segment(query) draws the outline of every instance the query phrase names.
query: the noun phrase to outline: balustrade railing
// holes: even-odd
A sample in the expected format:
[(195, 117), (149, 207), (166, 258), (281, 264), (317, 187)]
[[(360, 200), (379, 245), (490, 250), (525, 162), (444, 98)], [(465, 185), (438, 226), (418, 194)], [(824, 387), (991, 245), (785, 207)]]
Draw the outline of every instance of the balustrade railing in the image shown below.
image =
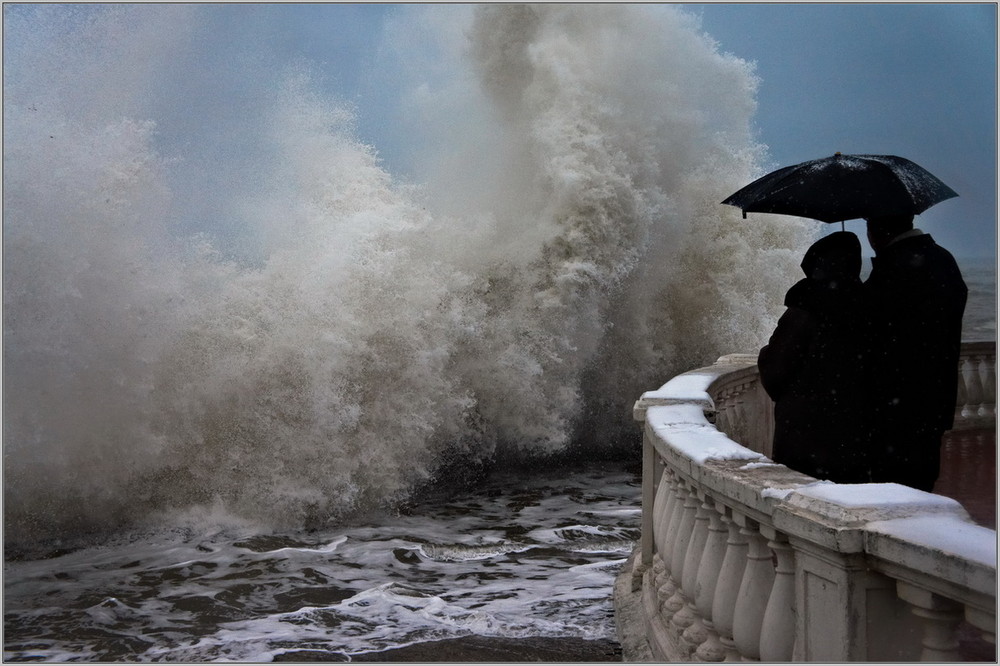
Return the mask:
[(996, 417), (996, 342), (969, 342), (963, 344), (959, 364), (959, 389), (956, 410), (955, 429), (968, 429), (994, 426)]
[[(658, 390), (645, 393), (634, 407), (635, 419), (644, 422), (642, 541), (616, 585), (616, 607), (622, 594), (634, 597), (640, 626), (619, 628), (643, 635), (653, 661), (960, 661), (959, 634), (974, 629), (996, 651), (996, 531), (975, 525), (958, 501), (894, 484), (845, 485), (823, 482), (769, 461), (772, 405), (759, 384), (754, 356), (730, 355), (711, 366), (679, 375)], [(995, 343), (969, 343), (963, 347), (956, 427), (983, 427), (995, 423)]]

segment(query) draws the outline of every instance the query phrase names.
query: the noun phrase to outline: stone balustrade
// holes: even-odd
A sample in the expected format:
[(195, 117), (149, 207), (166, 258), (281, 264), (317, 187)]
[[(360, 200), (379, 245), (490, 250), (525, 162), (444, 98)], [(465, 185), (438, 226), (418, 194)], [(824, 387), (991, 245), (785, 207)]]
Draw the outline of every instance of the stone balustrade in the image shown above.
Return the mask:
[[(995, 649), (996, 601), (996, 531), (975, 525), (958, 501), (894, 484), (845, 485), (819, 481), (768, 460), (773, 422), (771, 404), (759, 384), (754, 356), (730, 355), (711, 366), (679, 375), (658, 390), (645, 393), (633, 408), (636, 419), (644, 423), (642, 538), (615, 586), (616, 613), (626, 661), (960, 661), (959, 636), (976, 632)], [(971, 343), (963, 349), (957, 426), (995, 424), (995, 344)]]
[(963, 344), (959, 364), (959, 389), (956, 410), (955, 429), (964, 429), (992, 427), (996, 418), (996, 342), (969, 342)]

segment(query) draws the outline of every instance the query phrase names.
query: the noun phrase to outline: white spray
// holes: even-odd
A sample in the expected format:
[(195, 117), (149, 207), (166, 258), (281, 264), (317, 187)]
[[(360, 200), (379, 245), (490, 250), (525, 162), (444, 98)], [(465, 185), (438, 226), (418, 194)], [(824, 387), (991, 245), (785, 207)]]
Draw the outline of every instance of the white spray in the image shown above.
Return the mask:
[[(374, 150), (356, 140), (353, 112), (319, 95), (303, 67), (255, 78), (253, 101), (214, 133), (200, 129), (197, 145), (163, 147), (160, 116), (186, 104), (184, 72), (204, 35), (204, 7), (144, 6), (71, 12), (58, 6), (5, 15), (4, 294), (4, 401), (5, 509), (9, 541), (111, 527), (194, 507), (220, 506), (233, 515), (287, 527), (345, 518), (357, 510), (395, 502), (446, 465), (476, 464), (500, 454), (530, 458), (588, 444), (618, 445), (632, 429), (628, 408), (640, 392), (723, 353), (755, 350), (769, 334), (813, 228), (788, 218), (744, 220), (717, 202), (756, 175), (764, 153), (750, 132), (756, 81), (747, 63), (719, 53), (690, 16), (671, 6), (408, 6), (387, 29), (387, 43), (399, 47), (402, 98), (419, 150), (409, 157), (420, 184), (405, 185), (383, 170)], [(438, 49), (433, 67), (408, 50), (417, 33)], [(244, 82), (248, 74), (231, 63), (217, 75)], [(221, 131), (240, 127), (239, 155)]]

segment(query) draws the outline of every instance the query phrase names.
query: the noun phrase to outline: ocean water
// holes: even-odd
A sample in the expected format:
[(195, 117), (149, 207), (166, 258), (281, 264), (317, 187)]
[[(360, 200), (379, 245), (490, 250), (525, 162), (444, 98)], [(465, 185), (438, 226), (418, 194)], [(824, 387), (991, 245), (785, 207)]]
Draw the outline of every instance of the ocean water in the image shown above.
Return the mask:
[(104, 544), (45, 559), (5, 564), (5, 661), (270, 661), (283, 653), (316, 650), (344, 658), (423, 642), (473, 635), (511, 638), (548, 637), (615, 640), (610, 591), (613, 579), (638, 540), (638, 474), (619, 463), (562, 466), (555, 470), (524, 469), (496, 474), (472, 490), (416, 502), (399, 512), (328, 529), (263, 534), (254, 526), (218, 528), (210, 520), (147, 534), (122, 535)]
[(997, 303), (997, 262), (995, 258), (970, 258), (958, 257), (957, 259), (965, 281), (969, 289), (969, 296), (963, 321), (963, 341), (996, 341)]
[[(780, 216), (742, 216), (717, 202), (760, 174), (767, 155), (751, 131), (757, 81), (752, 66), (721, 51), (680, 6), (403, 6), (388, 16), (366, 73), (386, 101), (390, 164), (361, 132), (358, 105), (326, 84), (322, 68), (251, 41), (282, 10), (275, 7), (5, 5), (4, 10), (4, 647), (6, 660), (157, 661), (266, 660), (291, 649), (311, 648), (351, 655), (459, 635), (611, 638), (610, 583), (638, 534), (637, 430), (630, 409), (640, 392), (728, 352), (757, 350), (770, 333), (817, 225)], [(995, 335), (995, 269), (975, 284), (994, 289), (968, 330)]]

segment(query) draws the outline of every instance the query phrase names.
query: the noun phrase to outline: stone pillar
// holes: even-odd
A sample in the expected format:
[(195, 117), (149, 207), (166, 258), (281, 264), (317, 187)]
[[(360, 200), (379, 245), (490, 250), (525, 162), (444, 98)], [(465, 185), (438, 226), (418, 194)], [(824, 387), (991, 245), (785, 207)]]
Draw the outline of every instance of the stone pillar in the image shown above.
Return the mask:
[(658, 482), (655, 488), (651, 514), (647, 519), (644, 501), (643, 520), (643, 532), (645, 536), (647, 522), (652, 533), (652, 540), (647, 544), (647, 540), (643, 539), (643, 556), (644, 562), (648, 556), (649, 564), (652, 563), (653, 554), (662, 552), (665, 524), (664, 517), (669, 510), (672, 487), (672, 476), (668, 468), (664, 467), (661, 474), (657, 475)]
[(876, 597), (881, 597), (880, 607), (890, 608), (895, 600), (894, 584), (892, 580), (870, 571), (862, 553), (837, 553), (791, 537), (789, 541), (795, 551), (796, 599), (796, 640), (792, 660), (833, 662), (856, 661), (869, 661), (867, 626), (881, 626), (878, 622), (870, 622), (868, 616), (875, 606)]
[(716, 399), (716, 417), (714, 425), (719, 432), (728, 433), (731, 426), (731, 422), (732, 404), (730, 399), (732, 394), (731, 390), (727, 388), (722, 390)]
[(769, 527), (762, 527), (762, 534), (768, 538), (768, 545), (776, 556), (775, 578), (765, 614), (761, 631), (760, 659), (767, 662), (786, 662), (792, 659), (795, 636), (795, 576), (794, 553), (784, 535)]
[(679, 480), (676, 474), (671, 473), (663, 487), (666, 494), (662, 509), (658, 517), (659, 529), (659, 535), (656, 541), (656, 549), (659, 556), (668, 569), (671, 562), (672, 543), (673, 533), (678, 504), (682, 505), (683, 500), (679, 499)]
[(675, 474), (671, 488), (672, 492), (670, 512), (664, 516), (666, 527), (664, 531), (664, 538), (661, 544), (660, 556), (664, 564), (666, 576), (658, 590), (660, 601), (660, 612), (662, 621), (666, 624), (681, 607), (679, 598), (675, 598), (679, 585), (679, 581), (673, 569), (673, 556), (684, 511), (684, 505), (687, 494), (686, 486), (679, 476)]
[(968, 416), (967, 404), (968, 406), (968, 400), (964, 370), (965, 365), (967, 361), (964, 357), (958, 360), (956, 405), (954, 417), (956, 427)]
[(764, 615), (773, 585), (775, 573), (770, 551), (766, 539), (761, 535), (758, 522), (742, 516), (741, 533), (747, 538), (748, 546), (747, 561), (736, 604), (734, 620), (733, 634), (736, 645), (744, 659), (760, 660), (760, 638)]
[(680, 637), (683, 632), (693, 622), (693, 617), (688, 607), (691, 597), (688, 591), (684, 589), (683, 583), (686, 577), (685, 569), (687, 554), (695, 533), (696, 518), (699, 502), (695, 493), (691, 488), (685, 488), (686, 494), (678, 533), (674, 543), (674, 550), (672, 554), (672, 574), (677, 587), (675, 593), (669, 602), (671, 609), (677, 608), (670, 621), (671, 632), (677, 640), (677, 645), (680, 646)]
[(983, 386), (980, 371), (980, 356), (977, 354), (973, 354), (968, 357), (963, 365), (962, 372), (965, 386), (966, 402), (962, 412), (963, 417), (970, 418), (975, 418), (979, 415), (983, 400)]
[(900, 598), (910, 604), (912, 612), (921, 620), (922, 632), (920, 661), (949, 662), (961, 661), (956, 630), (963, 617), (963, 605), (947, 599), (908, 583), (897, 581), (897, 591)]
[(996, 646), (996, 617), (995, 608), (993, 612), (978, 609), (971, 606), (966, 606), (965, 611), (965, 617), (967, 622), (981, 632), (984, 640), (992, 645)]
[(712, 620), (725, 652), (725, 661), (739, 661), (739, 654), (733, 639), (733, 632), (735, 608), (746, 564), (748, 545), (738, 525), (728, 512), (721, 517), (727, 528), (728, 534), (726, 549), (715, 590)]
[(996, 413), (996, 358), (992, 355), (988, 355), (983, 357), (983, 371), (982, 375), (983, 395), (983, 401), (979, 415), (984, 418), (986, 422), (995, 421)]
[(703, 559), (699, 569), (695, 597), (695, 605), (701, 617), (705, 631), (705, 637), (696, 650), (694, 659), (705, 662), (718, 662), (725, 658), (726, 652), (714, 623), (714, 599), (724, 560), (727, 551), (728, 529), (723, 520), (723, 515), (712, 499), (706, 496), (704, 505), (709, 509), (708, 537), (705, 546)]
[(683, 568), (693, 530), (698, 503), (695, 493), (682, 482), (679, 486), (680, 494), (683, 501), (680, 507), (679, 521), (672, 539), (672, 546), (671, 559), (668, 565), (671, 575), (679, 585), (683, 579)]
[(687, 599), (686, 615), (691, 618), (681, 637), (682, 650), (688, 655), (694, 652), (700, 644), (706, 640), (707, 634), (702, 618), (696, 607), (697, 584), (699, 579), (699, 573), (704, 560), (705, 550), (709, 534), (710, 515), (713, 511), (707, 498), (703, 498), (697, 510), (694, 529), (685, 560), (683, 582), (683, 586)]
[[(918, 658), (917, 637), (911, 635), (915, 628), (915, 618), (897, 597), (895, 580), (871, 568), (868, 558), (872, 542), (868, 526), (889, 516), (914, 515), (931, 507), (949, 504), (948, 500), (893, 484), (873, 484), (851, 485), (821, 484), (797, 490), (775, 509), (772, 518), (774, 527), (786, 535), (794, 553), (796, 588), (795, 592), (796, 628), (792, 660), (834, 662), (861, 661), (906, 661)], [(868, 635), (877, 629), (878, 635)]]
[(640, 542), (641, 555), (640, 560), (640, 567), (642, 571), (652, 565), (654, 549), (654, 537), (653, 522), (655, 518), (655, 498), (658, 489), (655, 484), (659, 478), (656, 471), (658, 457), (652, 442), (648, 434), (644, 434), (643, 441), (642, 480), (642, 508)]

